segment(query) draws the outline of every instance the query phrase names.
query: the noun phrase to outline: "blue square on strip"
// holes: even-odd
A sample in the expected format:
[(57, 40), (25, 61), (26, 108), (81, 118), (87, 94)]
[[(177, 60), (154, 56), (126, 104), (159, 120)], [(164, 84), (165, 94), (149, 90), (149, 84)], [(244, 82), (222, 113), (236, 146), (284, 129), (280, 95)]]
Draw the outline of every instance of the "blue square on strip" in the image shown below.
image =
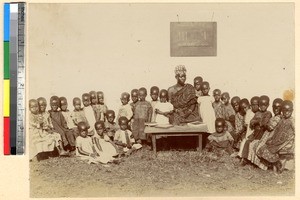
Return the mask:
[(9, 3), (5, 3), (4, 6), (4, 41), (9, 41), (10, 33), (10, 5)]

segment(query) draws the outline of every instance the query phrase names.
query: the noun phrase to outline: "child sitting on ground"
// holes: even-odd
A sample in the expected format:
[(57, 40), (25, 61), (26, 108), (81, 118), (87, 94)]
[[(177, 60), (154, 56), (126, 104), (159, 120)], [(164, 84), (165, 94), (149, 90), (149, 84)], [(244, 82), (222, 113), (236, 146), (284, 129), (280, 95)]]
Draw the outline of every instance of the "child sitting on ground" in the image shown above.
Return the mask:
[(202, 96), (198, 97), (197, 101), (199, 105), (199, 114), (200, 114), (203, 121), (207, 126), (208, 130), (208, 133), (214, 133), (215, 131), (215, 121), (216, 117), (215, 116), (215, 112), (213, 107), (212, 104), (214, 101), (213, 97), (209, 96), (209, 93), (210, 87), (208, 82), (203, 82), (201, 86)]
[(156, 122), (159, 124), (169, 124), (169, 116), (173, 111), (173, 106), (172, 104), (168, 102), (168, 91), (164, 89), (160, 91), (160, 96), (159, 94), (160, 99), (160, 103), (159, 101), (154, 108), (155, 111), (157, 115), (156, 116), (155, 122)]
[(221, 99), (224, 105), (224, 118), (226, 122), (226, 128), (229, 133), (232, 133), (234, 130), (235, 112), (232, 106), (229, 102), (230, 102), (230, 98), (229, 93), (225, 92), (221, 94)]
[(212, 105), (214, 109), (216, 118), (226, 118), (224, 117), (225, 115), (224, 113), (225, 111), (224, 105), (221, 101), (221, 90), (219, 89), (215, 89), (213, 92), (213, 96), (215, 100)]
[(35, 157), (39, 160), (36, 156), (40, 153), (43, 152), (52, 152), (56, 146), (61, 156), (65, 156), (68, 155), (68, 152), (64, 151), (62, 142), (60, 134), (52, 131), (49, 128), (48, 122), (47, 119), (40, 114), (39, 113), (38, 101), (32, 98), (29, 102), (29, 111), (30, 109), (29, 118), (29, 141), (30, 143), (29, 148), (30, 146), (29, 157), (32, 161)]
[(81, 159), (84, 160), (88, 160), (89, 165), (90, 164), (93, 163), (97, 164), (98, 163), (103, 163), (105, 164), (109, 162), (111, 160), (110, 159), (104, 156), (99, 156), (93, 144), (92, 139), (91, 137), (88, 137), (88, 128), (85, 122), (79, 122), (78, 125), (79, 136), (76, 139), (76, 156)]
[(230, 133), (228, 133), (225, 129), (226, 123), (224, 119), (222, 118), (217, 118), (215, 121), (215, 128), (216, 132), (209, 135), (208, 137), (208, 141), (209, 141), (205, 148), (208, 151), (217, 151), (224, 150), (230, 154), (234, 153), (233, 152), (232, 144), (234, 139), (233, 138)]
[(114, 142), (117, 146), (119, 150), (120, 155), (124, 152), (127, 154), (125, 155), (130, 155), (133, 151), (141, 148), (142, 147), (140, 144), (136, 144), (131, 131), (129, 130), (128, 129), (128, 122), (129, 122), (127, 118), (123, 116), (124, 117), (120, 117), (118, 121), (119, 123), (120, 128), (116, 133), (114, 138)]
[(73, 135), (73, 137), (70, 136), (69, 139), (69, 147), (70, 151), (75, 151), (76, 147), (75, 146), (75, 142), (78, 132), (77, 128), (73, 121), (71, 117), (71, 112), (67, 109), (68, 107), (67, 99), (64, 97), (60, 97), (60, 107), (62, 114), (64, 117), (67, 124), (68, 131), (71, 133), (68, 133)]
[(134, 121), (132, 125), (132, 129), (134, 138), (137, 142), (141, 144), (141, 143), (146, 144), (147, 140), (149, 139), (144, 132), (145, 126), (145, 122), (151, 122), (151, 118), (153, 110), (151, 104), (147, 101), (145, 99), (147, 95), (147, 91), (146, 88), (143, 87), (139, 89), (139, 100), (136, 104), (134, 112)]
[(102, 91), (98, 91), (97, 94), (98, 103), (97, 106), (98, 118), (95, 120), (100, 121), (105, 121), (105, 115), (108, 109), (107, 105), (104, 102), (104, 93)]
[(112, 110), (107, 110), (106, 115), (106, 119), (107, 119), (105, 123), (105, 126), (106, 132), (108, 136), (111, 140), (112, 142), (114, 139), (114, 137), (117, 130), (119, 130), (119, 128), (118, 124), (114, 122), (115, 118), (115, 112)]
[(110, 160), (111, 160), (115, 159), (113, 157), (118, 155), (116, 146), (105, 133), (105, 126), (103, 121), (99, 121), (95, 123), (95, 128), (97, 135), (96, 133), (93, 137), (93, 142), (95, 146), (95, 148), (100, 157), (106, 157)]
[[(159, 101), (158, 100), (159, 92), (159, 88), (157, 86), (153, 86), (152, 88), (151, 86), (150, 93), (151, 99), (152, 99), (151, 104), (153, 111), (154, 109), (154, 108)], [(155, 122), (156, 117), (156, 113), (154, 112), (152, 113), (151, 122)]]
[(95, 133), (93, 124), (95, 124), (96, 120), (96, 118), (94, 112), (94, 111), (91, 105), (91, 101), (90, 94), (86, 93), (85, 92), (82, 96), (82, 101), (84, 106), (83, 111), (84, 109), (85, 116), (87, 120), (89, 125), (89, 129), (88, 136), (92, 136)]
[(123, 94), (122, 92), (120, 99), (122, 104), (120, 108), (119, 107), (118, 117), (117, 115), (117, 120), (121, 117), (123, 116), (127, 118), (130, 121), (133, 115), (132, 109), (130, 105), (128, 103), (130, 99), (130, 97), (129, 93), (125, 92)]

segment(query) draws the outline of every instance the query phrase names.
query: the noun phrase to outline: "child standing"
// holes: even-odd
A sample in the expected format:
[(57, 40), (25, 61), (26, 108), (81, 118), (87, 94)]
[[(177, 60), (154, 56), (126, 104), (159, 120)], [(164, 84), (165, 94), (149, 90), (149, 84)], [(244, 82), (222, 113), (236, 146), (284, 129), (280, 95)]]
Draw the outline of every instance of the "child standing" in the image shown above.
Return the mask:
[(60, 107), (63, 117), (64, 115), (65, 122), (66, 120), (68, 131), (71, 133), (67, 133), (73, 135), (73, 138), (71, 135), (69, 138), (69, 147), (71, 151), (75, 151), (76, 149), (75, 145), (75, 141), (77, 136), (77, 128), (73, 121), (71, 117), (71, 112), (67, 109), (68, 105), (67, 100), (65, 97), (60, 97)]
[(88, 129), (87, 125), (83, 122), (79, 122), (78, 125), (79, 135), (76, 139), (76, 156), (83, 160), (88, 160), (88, 162), (89, 164), (94, 163), (107, 163), (111, 160), (110, 159), (103, 156), (100, 157), (98, 153), (97, 153), (92, 141), (92, 137), (88, 137)]
[(221, 90), (219, 89), (215, 89), (213, 92), (213, 96), (215, 100), (212, 105), (213, 105), (213, 106), (215, 113), (216, 118), (226, 118), (223, 116), (225, 116), (224, 112), (225, 112), (224, 104), (220, 101), (221, 99)]
[(50, 116), (53, 126), (53, 130), (61, 135), (62, 140), (64, 147), (63, 145), (64, 149), (69, 143), (70, 140), (72, 144), (72, 140), (74, 140), (74, 136), (73, 133), (68, 130), (67, 123), (64, 117), (61, 112), (61, 111), (58, 110), (60, 104), (59, 102), (59, 98), (56, 96), (52, 96), (50, 99), (51, 110), (49, 112)]
[(95, 119), (97, 122), (100, 118), (99, 108), (97, 107), (99, 107), (97, 103), (98, 103), (97, 94), (95, 91), (91, 91), (89, 92), (90, 98), (90, 105), (92, 108), (94, 112)]
[(107, 119), (105, 123), (105, 128), (108, 136), (113, 142), (114, 138), (116, 132), (119, 128), (118, 124), (114, 122), (115, 118), (115, 112), (112, 110), (107, 110), (106, 115), (106, 119)]
[(95, 148), (100, 157), (106, 157), (110, 160), (111, 160), (115, 159), (113, 157), (118, 155), (117, 150), (115, 145), (105, 133), (105, 126), (103, 121), (99, 121), (95, 123), (95, 128), (97, 135), (96, 133), (93, 137)]
[(94, 135), (94, 128), (93, 124), (95, 124), (96, 120), (95, 116), (94, 111), (90, 104), (91, 104), (91, 99), (89, 94), (88, 93), (84, 93), (82, 96), (82, 101), (84, 106), (83, 111), (84, 109), (85, 116), (87, 120), (89, 125), (89, 129), (88, 136), (90, 136)]
[(209, 94), (208, 94), (210, 89), (209, 84), (208, 82), (203, 82), (201, 86), (202, 96), (198, 97), (197, 101), (199, 105), (199, 114), (200, 114), (203, 121), (207, 126), (208, 128), (208, 132), (210, 133), (214, 133), (215, 131), (215, 121), (216, 117), (215, 116), (215, 112), (213, 108), (212, 104), (214, 101), (213, 97), (209, 96)]
[(252, 163), (256, 165), (260, 168), (266, 170), (268, 169), (268, 166), (258, 158), (256, 154), (258, 149), (264, 145), (268, 139), (272, 137), (274, 133), (274, 130), (282, 118), (281, 111), (283, 100), (279, 98), (276, 98), (273, 102), (272, 106), (274, 115), (275, 116), (270, 119), (266, 128), (267, 129), (260, 140), (254, 140), (254, 141), (250, 143), (249, 148), (248, 160), (252, 162)]
[(29, 111), (30, 109), (29, 118), (29, 138), (30, 143), (29, 148), (30, 146), (29, 156), (30, 160), (31, 160), (36, 157), (39, 153), (44, 152), (49, 152), (53, 151), (56, 146), (58, 150), (60, 155), (63, 156), (68, 155), (68, 152), (64, 151), (62, 142), (61, 137), (58, 133), (51, 131), (49, 131), (48, 123), (46, 118), (42, 117), (39, 113), (38, 101), (32, 98), (29, 102)]
[(98, 112), (98, 116), (97, 121), (105, 121), (105, 115), (108, 109), (107, 105), (104, 102), (104, 93), (102, 91), (98, 91), (97, 94), (98, 103), (97, 106), (98, 111), (96, 112)]
[(173, 106), (172, 104), (168, 102), (168, 91), (164, 89), (160, 91), (160, 102), (158, 102), (154, 108), (155, 111), (157, 115), (156, 114), (156, 118), (157, 119), (153, 120), (159, 124), (169, 124), (169, 116), (173, 111)]
[(147, 101), (145, 99), (147, 95), (147, 91), (146, 88), (143, 87), (139, 89), (139, 100), (136, 104), (134, 112), (134, 121), (132, 125), (132, 129), (134, 138), (138, 143), (146, 143), (147, 138), (148, 139), (145, 133), (144, 132), (145, 126), (145, 122), (150, 122), (153, 110), (151, 104)]
[(130, 121), (133, 115), (132, 109), (130, 105), (128, 104), (130, 97), (129, 93), (125, 92), (121, 94), (121, 98), (120, 99), (122, 104), (120, 108), (119, 107), (118, 117), (117, 115), (117, 120), (121, 117), (123, 116), (127, 118)]
[[(231, 134), (234, 139), (233, 147), (238, 150), (239, 150), (240, 146), (241, 139), (243, 138), (245, 133), (246, 133), (246, 130), (244, 117), (241, 113), (240, 110), (240, 101), (241, 101), (239, 97), (237, 96), (236, 96), (231, 99), (231, 104), (235, 112), (234, 130)], [(247, 101), (249, 100), (243, 99)]]
[[(152, 99), (151, 104), (153, 111), (154, 109), (154, 108), (159, 101), (158, 100), (159, 92), (159, 88), (157, 86), (153, 86), (152, 88), (151, 86), (150, 93), (151, 99)], [(156, 113), (154, 112), (152, 113), (151, 122), (155, 122), (156, 117)]]
[[(89, 129), (90, 125), (88, 123), (87, 118), (86, 120), (85, 114), (82, 108), (81, 107), (81, 99), (77, 97), (75, 97), (74, 99), (73, 97), (73, 102), (74, 110), (71, 114), (70, 117), (72, 118), (73, 122), (76, 126), (77, 127), (79, 122), (85, 122), (85, 123), (88, 127)], [(78, 131), (77, 132), (78, 134)]]
[(115, 136), (114, 141), (118, 148), (121, 155), (121, 152), (126, 152), (126, 155), (130, 155), (134, 150), (139, 149), (142, 147), (140, 144), (136, 144), (133, 136), (131, 131), (129, 130), (128, 129), (128, 119), (125, 117), (123, 116), (118, 119), (120, 128), (116, 133)]
[(134, 109), (136, 104), (138, 101), (138, 89), (133, 89), (131, 92), (131, 97), (132, 103), (131, 101), (130, 105), (132, 108), (133, 113), (134, 113)]
[(232, 145), (234, 139), (233, 138), (230, 133), (228, 133), (225, 129), (226, 123), (224, 119), (222, 118), (217, 118), (215, 121), (215, 128), (216, 132), (209, 135), (208, 138), (209, 143), (207, 144), (205, 148), (209, 151), (215, 151), (224, 150), (230, 154), (234, 153), (233, 152)]
[(48, 131), (52, 131), (53, 130), (53, 126), (51, 121), (49, 112), (47, 110), (46, 112), (47, 103), (46, 99), (42, 97), (40, 97), (37, 99), (39, 108), (39, 113), (43, 119), (44, 123), (43, 126), (48, 128), (47, 129)]
[(290, 154), (294, 154), (295, 138), (295, 127), (294, 120), (292, 116), (293, 110), (293, 104), (290, 100), (285, 100), (282, 104), (282, 118), (274, 130), (273, 136), (269, 138), (266, 142), (262, 147), (258, 149), (257, 153), (258, 157), (265, 161), (269, 162), (270, 164), (274, 165), (278, 173), (282, 172), (284, 168), (284, 164), (281, 161), (279, 154), (282, 153)]
[(253, 131), (252, 134), (249, 135), (246, 142), (245, 143), (242, 154), (242, 156), (243, 160), (242, 165), (248, 164), (247, 163), (246, 159), (248, 159), (249, 152), (250, 148), (249, 150), (250, 143), (251, 143), (255, 140), (260, 140), (267, 129), (267, 126), (272, 116), (272, 114), (269, 110), (268, 112), (267, 109), (269, 105), (269, 97), (265, 95), (264, 95), (259, 98), (259, 111), (257, 111), (252, 119), (251, 119), (250, 123), (250, 127)]
[(239, 151), (238, 156), (242, 158), (242, 153), (244, 148), (245, 142), (246, 142), (248, 137), (252, 132), (250, 129), (250, 122), (251, 120), (254, 116), (254, 114), (250, 108), (250, 105), (248, 100), (246, 99), (242, 99), (240, 102), (240, 112), (242, 116), (246, 116), (244, 118), (244, 125), (246, 129), (246, 132), (245, 137), (243, 137), (240, 144), (240, 148)]
[(198, 76), (194, 78), (194, 86), (196, 94), (197, 98), (198, 97), (202, 96), (201, 86), (203, 81), (203, 78), (199, 76)]
[(221, 99), (224, 105), (224, 118), (226, 122), (226, 128), (229, 133), (232, 133), (234, 130), (235, 112), (232, 106), (229, 102), (230, 102), (230, 98), (229, 93), (225, 92), (221, 94)]

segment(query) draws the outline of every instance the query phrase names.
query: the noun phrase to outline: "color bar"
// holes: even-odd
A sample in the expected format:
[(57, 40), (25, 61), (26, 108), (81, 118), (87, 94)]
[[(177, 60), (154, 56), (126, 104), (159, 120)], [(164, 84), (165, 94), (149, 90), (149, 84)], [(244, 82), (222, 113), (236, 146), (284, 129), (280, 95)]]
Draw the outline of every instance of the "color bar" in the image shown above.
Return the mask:
[(17, 55), (18, 51), (18, 3), (11, 3), (10, 6), (10, 37), (9, 41), (10, 59), (10, 137), (11, 155), (16, 155), (16, 136), (17, 126), (16, 122), (17, 116), (17, 81), (18, 59)]
[(10, 53), (9, 49), (10, 29), (10, 4), (5, 2), (4, 7), (4, 64), (4, 84), (3, 93), (4, 97), (3, 102), (3, 108), (4, 114), (3, 112), (4, 120), (3, 130), (4, 136), (4, 155), (10, 155), (10, 103), (10, 79), (9, 81), (10, 75)]

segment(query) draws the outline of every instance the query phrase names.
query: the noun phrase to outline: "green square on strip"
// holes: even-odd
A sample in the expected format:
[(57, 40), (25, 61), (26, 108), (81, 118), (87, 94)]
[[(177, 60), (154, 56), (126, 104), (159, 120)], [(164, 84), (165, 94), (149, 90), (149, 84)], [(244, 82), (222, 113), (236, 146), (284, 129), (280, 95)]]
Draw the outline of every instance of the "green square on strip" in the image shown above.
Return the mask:
[(10, 57), (9, 46), (9, 42), (4, 42), (4, 79), (9, 79), (10, 77)]

